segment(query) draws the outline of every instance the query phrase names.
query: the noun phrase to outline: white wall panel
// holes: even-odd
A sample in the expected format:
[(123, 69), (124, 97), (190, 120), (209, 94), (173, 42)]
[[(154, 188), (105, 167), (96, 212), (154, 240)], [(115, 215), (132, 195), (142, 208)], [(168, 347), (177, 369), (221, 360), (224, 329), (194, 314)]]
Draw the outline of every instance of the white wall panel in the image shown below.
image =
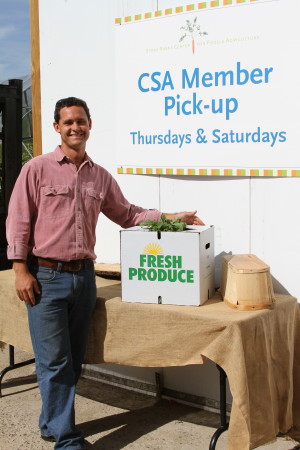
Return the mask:
[(121, 16), (119, 12), (120, 17), (122, 17), (139, 13), (148, 12), (155, 10), (156, 10), (157, 6), (157, 1), (155, 0), (142, 0), (144, 1), (136, 0), (123, 0), (123, 12)]
[[(219, 392), (218, 388), (219, 382), (219, 372), (215, 364), (212, 361), (208, 360), (202, 365), (193, 365), (182, 367), (168, 367), (163, 369), (163, 378), (165, 386), (172, 390), (194, 395), (219, 401)], [(227, 392), (226, 399), (229, 404), (231, 401), (231, 396), (228, 384), (227, 385)]]
[[(165, 212), (197, 209), (199, 216), (205, 223), (215, 225), (216, 280), (219, 284), (220, 255), (227, 253), (254, 253), (271, 266), (271, 271), (276, 281), (276, 290), (286, 291), (300, 298), (300, 288), (298, 284), (298, 262), (300, 251), (298, 232), (300, 228), (300, 214), (298, 205), (300, 179), (261, 179), (213, 177), (183, 177), (124, 175), (116, 175), (115, 121), (114, 114), (117, 103), (114, 94), (114, 80), (119, 74), (115, 73), (114, 36), (114, 18), (164, 8), (189, 4), (191, 1), (163, 0), (89, 0), (83, 9), (81, 1), (40, 0), (41, 87), (42, 91), (43, 153), (50, 151), (59, 143), (59, 137), (52, 128), (54, 105), (57, 99), (74, 95), (86, 100), (90, 108), (93, 121), (93, 126), (87, 150), (94, 161), (108, 169), (117, 179), (126, 197), (133, 203), (150, 208), (158, 208)], [(196, 366), (163, 369), (166, 387), (218, 399), (218, 383), (213, 364), (201, 367)], [(99, 262), (119, 262), (119, 227), (101, 216), (98, 223), (96, 251)], [(149, 382), (154, 378), (154, 368), (143, 370), (102, 365), (97, 370), (104, 369)]]
[(177, 0), (158, 0), (158, 9), (168, 8), (171, 7), (178, 6), (182, 6), (190, 4), (197, 3), (192, 1), (186, 0), (181, 1)]
[(300, 193), (300, 180), (297, 178), (281, 178), (259, 179), (255, 178), (251, 182), (251, 251), (270, 265), (275, 291), (283, 293), (288, 293), (295, 296), (300, 300), (299, 271), (300, 239), (299, 240), (300, 220), (300, 210), (298, 205)]

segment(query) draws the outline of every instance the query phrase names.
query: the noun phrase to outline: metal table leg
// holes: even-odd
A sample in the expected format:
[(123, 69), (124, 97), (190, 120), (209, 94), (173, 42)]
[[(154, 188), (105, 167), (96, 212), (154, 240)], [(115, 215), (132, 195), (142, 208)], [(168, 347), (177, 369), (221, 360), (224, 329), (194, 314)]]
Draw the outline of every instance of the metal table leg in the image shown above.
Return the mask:
[(227, 377), (225, 371), (218, 365), (216, 365), (219, 371), (220, 377), (220, 420), (221, 424), (212, 437), (210, 442), (209, 449), (210, 450), (215, 450), (215, 447), (218, 439), (222, 433), (228, 429), (229, 423), (227, 422), (226, 411), (226, 379)]
[(0, 372), (0, 397), (2, 397), (1, 386), (2, 381), (3, 377), (8, 371), (12, 370), (31, 364), (35, 362), (35, 358), (18, 363), (15, 364), (14, 359), (14, 346), (10, 345), (9, 346), (9, 365)]
[[(209, 450), (215, 450), (216, 445), (217, 441), (221, 434), (227, 430), (229, 425), (227, 421), (226, 412), (226, 379), (227, 377), (225, 371), (218, 365), (216, 365), (220, 375), (220, 421), (221, 425), (215, 432), (211, 439), (209, 446)], [(15, 364), (14, 359), (14, 347), (11, 345), (9, 345), (9, 365), (0, 372), (0, 397), (2, 397), (1, 384), (3, 377), (8, 371), (12, 370), (34, 363), (35, 358), (28, 360)]]

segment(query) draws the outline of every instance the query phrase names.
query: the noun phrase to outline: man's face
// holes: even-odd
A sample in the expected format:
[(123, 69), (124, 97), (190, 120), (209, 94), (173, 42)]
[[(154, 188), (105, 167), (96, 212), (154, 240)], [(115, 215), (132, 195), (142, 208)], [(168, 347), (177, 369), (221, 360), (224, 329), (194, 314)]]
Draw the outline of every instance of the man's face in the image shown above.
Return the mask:
[(58, 123), (54, 122), (54, 127), (57, 132), (61, 134), (62, 145), (66, 148), (78, 151), (85, 149), (85, 144), (89, 137), (91, 126), (91, 120), (89, 120), (84, 109), (79, 106), (73, 106), (69, 107), (65, 107), (60, 110), (60, 118)]

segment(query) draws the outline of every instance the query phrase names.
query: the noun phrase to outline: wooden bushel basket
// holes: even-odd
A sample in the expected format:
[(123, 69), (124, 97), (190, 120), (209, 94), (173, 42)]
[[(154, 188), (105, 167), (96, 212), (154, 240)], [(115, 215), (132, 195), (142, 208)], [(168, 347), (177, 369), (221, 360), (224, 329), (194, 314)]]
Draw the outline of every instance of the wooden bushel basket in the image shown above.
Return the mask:
[(241, 310), (252, 310), (269, 309), (273, 307), (275, 301), (270, 271), (270, 267), (254, 255), (250, 254), (243, 254), (241, 255), (227, 255), (222, 258), (222, 269), (221, 292), (223, 298), (226, 304), (233, 308)]

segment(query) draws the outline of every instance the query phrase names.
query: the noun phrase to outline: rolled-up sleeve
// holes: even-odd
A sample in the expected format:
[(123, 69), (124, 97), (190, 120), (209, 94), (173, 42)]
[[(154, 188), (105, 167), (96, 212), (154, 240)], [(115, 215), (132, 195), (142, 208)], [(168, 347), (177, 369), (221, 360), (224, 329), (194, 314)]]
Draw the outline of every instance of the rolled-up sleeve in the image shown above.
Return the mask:
[(156, 209), (145, 209), (130, 203), (124, 196), (117, 182), (113, 177), (109, 176), (107, 183), (107, 190), (102, 211), (108, 218), (124, 228), (128, 228), (136, 225), (145, 220), (161, 220), (161, 212)]
[(26, 260), (30, 249), (30, 242), (32, 221), (35, 211), (35, 203), (34, 199), (37, 186), (35, 178), (34, 171), (30, 169), (30, 165), (24, 165), (15, 185), (9, 202), (8, 215), (6, 222), (6, 232), (8, 245), (7, 250), (7, 255), (8, 259), (19, 259)]

